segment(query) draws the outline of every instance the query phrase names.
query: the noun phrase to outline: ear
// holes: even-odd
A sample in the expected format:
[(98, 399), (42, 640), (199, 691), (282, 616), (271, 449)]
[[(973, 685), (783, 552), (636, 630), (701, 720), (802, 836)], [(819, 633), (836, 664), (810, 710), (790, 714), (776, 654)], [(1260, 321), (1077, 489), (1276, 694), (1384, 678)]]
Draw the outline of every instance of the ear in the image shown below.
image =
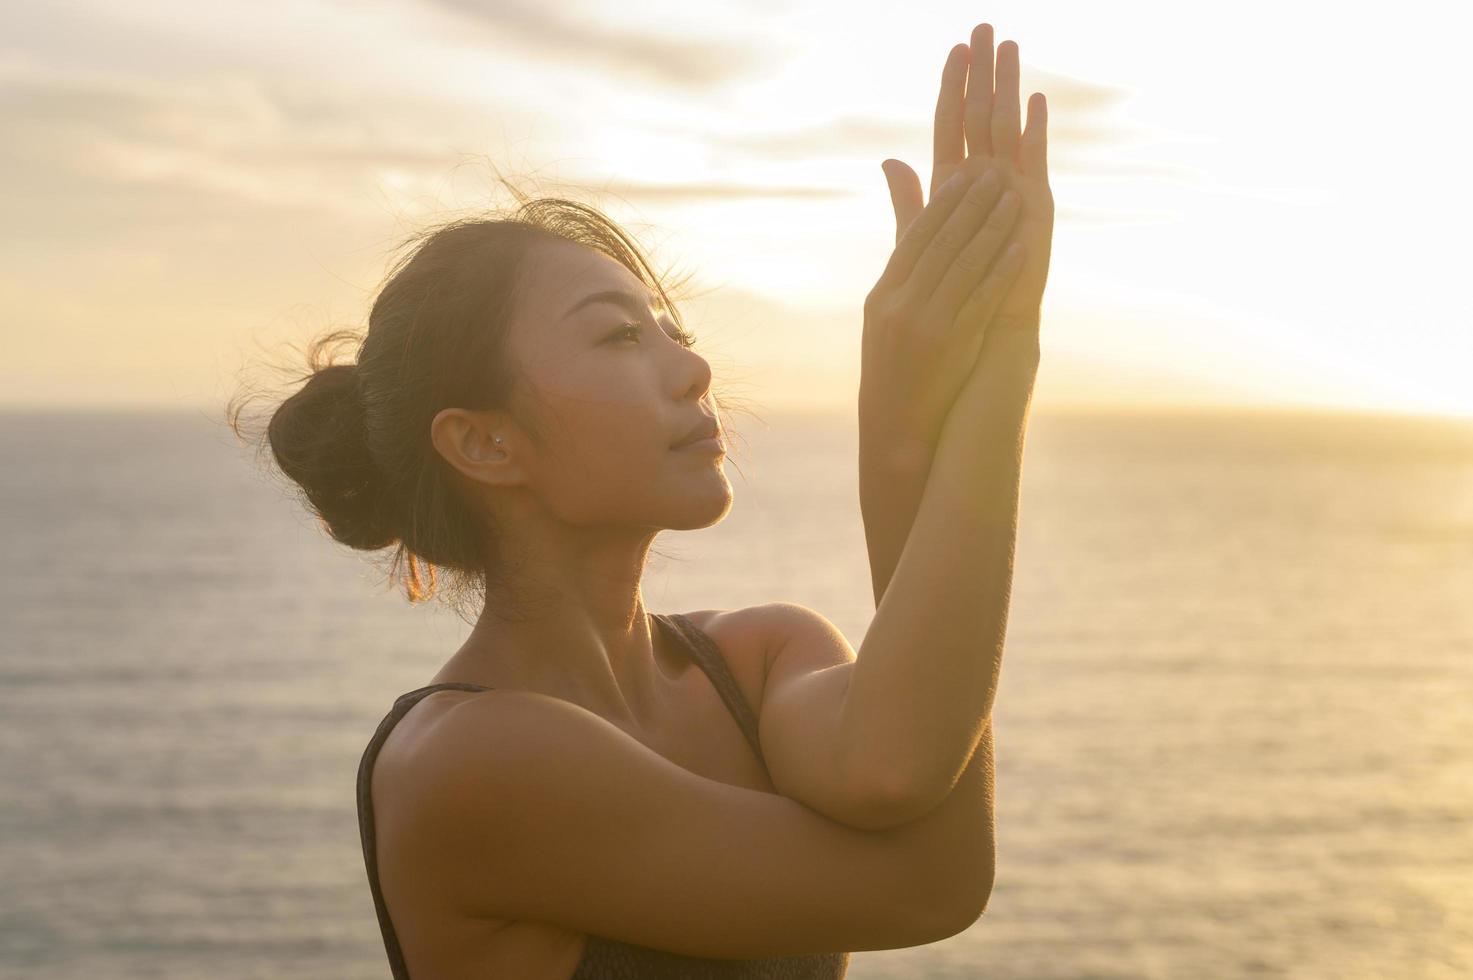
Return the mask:
[(472, 480), (493, 485), (505, 484), (515, 473), (509, 451), (510, 428), (503, 425), (499, 413), (470, 411), (456, 408), (446, 408), (437, 413), (431, 424), (431, 442), (438, 453), (459, 471)]

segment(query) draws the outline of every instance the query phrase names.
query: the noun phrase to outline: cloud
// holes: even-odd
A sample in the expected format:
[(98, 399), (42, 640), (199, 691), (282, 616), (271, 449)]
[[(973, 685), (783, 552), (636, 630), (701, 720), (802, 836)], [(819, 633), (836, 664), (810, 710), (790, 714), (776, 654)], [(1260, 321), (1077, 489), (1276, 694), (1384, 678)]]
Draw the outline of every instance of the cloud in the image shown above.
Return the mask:
[(715, 39), (692, 32), (680, 35), (652, 32), (642, 25), (654, 18), (644, 11), (638, 26), (614, 25), (601, 20), (593, 8), (543, 0), (429, 0), (434, 5), (451, 12), (478, 28), (499, 46), (515, 47), (517, 54), (556, 59), (583, 72), (604, 72), (645, 78), (666, 90), (703, 92), (725, 86), (774, 64), (778, 54), (770, 37), (739, 38), (724, 33)]
[(444, 170), (455, 156), (428, 137), (438, 124), (449, 124), (455, 108), (417, 97), (375, 98), (372, 112), (329, 91), (310, 92), (258, 77), (196, 78), (182, 85), (174, 81), (89, 71), (10, 67), (0, 75), (0, 120), (9, 134), (12, 151), (3, 164), (13, 194), (30, 179), (54, 184), (61, 176), (113, 185), (166, 184), (174, 188), (208, 190), (256, 202), (321, 207), (334, 196), (329, 190), (391, 168)]
[[(1099, 159), (1101, 151), (1162, 136), (1154, 130), (1110, 117), (1112, 111), (1130, 99), (1129, 90), (1057, 73), (1025, 69), (1021, 87), (1021, 123), (1026, 124), (1026, 101), (1032, 91), (1044, 92), (1049, 108), (1049, 173), (1140, 178), (1161, 177), (1192, 183), (1199, 175), (1194, 169), (1147, 162)], [(912, 147), (923, 148), (928, 160), (933, 140), (934, 118), (929, 114), (904, 121), (873, 116), (847, 116), (780, 131), (733, 134), (720, 133), (704, 134), (705, 141), (724, 155), (745, 154), (761, 160), (786, 159), (818, 153), (839, 157), (880, 159)]]
[(659, 182), (637, 183), (607, 181), (600, 183), (589, 182), (579, 188), (613, 195), (632, 202), (677, 205), (728, 200), (772, 199), (795, 199), (810, 200), (852, 197), (856, 192), (827, 185), (753, 185), (722, 182), (696, 182), (679, 184)]
[[(88, 70), (9, 65), (0, 70), (0, 117), (14, 148), (0, 163), (9, 192), (0, 192), (0, 210), (29, 212), (40, 223), (31, 191), (43, 187), (52, 201), (79, 195), (97, 202), (113, 193), (135, 198), (148, 186), (167, 192), (191, 209), (200, 193), (233, 200), (240, 205), (365, 213), (365, 197), (382, 198), (387, 189), (427, 193), (474, 155), (451, 146), (443, 134), (463, 131), (474, 110), (453, 102), (412, 95), (375, 95), (368, 106), (354, 93), (255, 76), (200, 77), (181, 85), (174, 81)], [(603, 192), (640, 204), (677, 205), (692, 202), (744, 199), (821, 199), (847, 196), (849, 192), (826, 185), (759, 185), (720, 181), (669, 182), (583, 181), (570, 179), (573, 193)]]

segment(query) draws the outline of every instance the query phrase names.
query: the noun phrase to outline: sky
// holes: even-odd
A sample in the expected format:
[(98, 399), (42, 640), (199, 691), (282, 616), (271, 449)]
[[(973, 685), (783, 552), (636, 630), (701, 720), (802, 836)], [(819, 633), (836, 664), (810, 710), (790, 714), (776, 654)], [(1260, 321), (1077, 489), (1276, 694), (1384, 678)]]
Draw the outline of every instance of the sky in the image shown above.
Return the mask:
[(1376, 7), (1374, 20), (1335, 4), (1034, 3), (869, 5), (771, 0), (726, 3), (425, 0), (104, 3), (55, 0), (0, 8), (0, 406), (214, 408), (235, 392), (242, 372), (334, 326), (361, 327), (398, 242), (427, 224), (511, 203), (491, 165), (531, 195), (567, 195), (597, 206), (633, 233), (658, 269), (693, 274), (680, 310), (723, 389), (762, 407), (852, 408), (858, 390), (863, 303), (894, 248), (895, 220), (880, 161), (900, 158), (928, 185), (935, 101), (946, 53), (983, 21), (1020, 46), (1022, 103), (1037, 90), (1049, 100), (1049, 175), (1057, 209), (1033, 409), (1306, 408), (1473, 417), (1473, 326), (1465, 276), (1471, 195), (1465, 177), (1468, 12), (1428, 2)]

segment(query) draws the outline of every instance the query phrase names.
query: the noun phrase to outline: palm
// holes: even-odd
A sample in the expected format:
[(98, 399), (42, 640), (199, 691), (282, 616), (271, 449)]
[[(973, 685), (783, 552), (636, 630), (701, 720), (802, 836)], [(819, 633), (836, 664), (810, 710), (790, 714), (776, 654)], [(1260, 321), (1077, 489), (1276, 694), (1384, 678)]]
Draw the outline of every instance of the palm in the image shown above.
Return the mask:
[[(1040, 92), (1030, 97), (1028, 127), (1020, 133), (1018, 48), (1015, 42), (1005, 42), (996, 49), (996, 86), (994, 80), (992, 25), (982, 24), (974, 28), (970, 48), (958, 45), (947, 59), (936, 109), (930, 196), (958, 169), (979, 174), (990, 166), (998, 167), (1006, 185), (1022, 195), (1022, 206), (1010, 237), (1025, 247), (1024, 263), (995, 315), (996, 320), (1038, 323), (1050, 259), (1055, 206), (1048, 181), (1046, 147), (1046, 101)], [(897, 221), (897, 242), (910, 222), (923, 208), (918, 177), (901, 163), (889, 171)]]

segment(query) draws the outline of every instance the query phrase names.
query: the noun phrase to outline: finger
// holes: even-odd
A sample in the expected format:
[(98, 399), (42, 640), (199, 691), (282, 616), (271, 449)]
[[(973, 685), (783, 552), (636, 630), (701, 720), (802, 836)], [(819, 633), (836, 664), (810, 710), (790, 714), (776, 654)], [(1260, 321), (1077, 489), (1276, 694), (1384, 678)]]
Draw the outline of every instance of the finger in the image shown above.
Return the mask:
[(937, 192), (901, 233), (887, 265), (876, 285), (876, 291), (897, 288), (906, 282), (920, 257), (937, 231), (962, 199), (971, 182), (971, 176), (964, 171), (957, 171)]
[(1021, 137), (1020, 158), (1019, 168), (1021, 172), (1030, 176), (1047, 178), (1047, 105), (1044, 93), (1033, 93), (1029, 98), (1027, 127)]
[(1003, 252), (1021, 209), (1021, 199), (1017, 191), (1009, 189), (1003, 192), (980, 227), (960, 252), (933, 292), (927, 305), (926, 316), (934, 321), (950, 323), (959, 315), (960, 310), (997, 261), (999, 254)]
[(968, 245), (987, 220), (1004, 188), (999, 175), (990, 169), (971, 184), (962, 199), (950, 212), (941, 226), (930, 239), (902, 289), (921, 306), (930, 307), (938, 284), (953, 266), (959, 255)]
[(985, 158), (993, 155), (990, 131), (993, 96), (993, 27), (985, 23), (975, 26), (971, 37), (970, 62), (966, 82), (964, 124), (968, 156)]
[(896, 219), (896, 243), (899, 243), (905, 231), (923, 209), (923, 198), (919, 179), (912, 169), (899, 160), (888, 160), (882, 163)]
[(952, 322), (950, 339), (966, 339), (961, 348), (969, 359), (968, 363), (974, 362), (979, 354), (997, 312), (1024, 264), (1024, 248), (1021, 243), (1014, 242), (1006, 248), (983, 279), (974, 288)]
[(992, 107), (990, 131), (994, 157), (1011, 164), (1015, 162), (1020, 136), (1019, 79), (1019, 50), (1015, 41), (1004, 41), (997, 48), (996, 90)]
[(964, 159), (963, 106), (963, 93), (967, 72), (967, 49), (965, 44), (958, 44), (951, 49), (944, 67), (935, 112), (933, 140), (932, 195), (936, 192), (934, 175), (956, 166)]

